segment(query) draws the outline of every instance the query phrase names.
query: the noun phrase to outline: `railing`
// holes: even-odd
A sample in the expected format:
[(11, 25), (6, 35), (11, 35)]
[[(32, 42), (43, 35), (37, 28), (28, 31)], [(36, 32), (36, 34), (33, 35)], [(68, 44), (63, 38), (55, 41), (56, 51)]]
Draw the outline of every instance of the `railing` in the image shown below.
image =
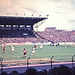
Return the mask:
[(4, 58), (0, 57), (1, 67), (1, 74), (3, 72), (2, 63), (3, 59)]
[[(38, 61), (35, 59), (34, 60), (30, 59), (30, 57), (27, 58), (26, 60), (22, 61), (21, 63), (23, 62), (23, 67), (26, 68), (26, 69), (30, 67), (33, 67), (40, 70), (40, 69), (43, 70), (43, 69), (47, 69), (48, 70), (54, 67), (57, 66), (57, 67), (63, 64), (63, 65), (68, 65), (69, 66), (70, 65), (71, 68), (75, 67), (75, 61), (74, 60), (75, 55), (73, 55), (71, 61), (67, 63), (66, 61), (62, 62), (61, 63), (56, 61), (54, 61), (53, 57), (54, 58), (54, 56), (51, 56), (49, 60), (48, 63), (44, 63), (42, 62), (43, 61), (43, 59), (40, 59), (41, 61), (40, 64), (39, 63), (36, 63)], [(4, 65), (4, 62), (1, 56), (0, 62), (1, 61), (1, 69), (0, 70), (1, 70), (1, 73), (4, 71), (4, 66), (3, 65)], [(19, 61), (15, 61), (15, 63), (20, 63)], [(11, 62), (7, 64), (11, 64)], [(32, 61), (35, 63), (32, 63)], [(12, 63), (14, 63), (13, 61)], [(16, 66), (16, 64), (14, 66)], [(17, 68), (14, 68), (17, 69)], [(61, 64), (61, 63), (63, 63)], [(6, 66), (6, 67), (8, 67)], [(41, 62), (42, 62), (42, 63)], [(26, 63), (26, 64), (25, 64)], [(19, 65), (18, 65), (19, 66)], [(21, 70), (21, 69), (20, 70)]]

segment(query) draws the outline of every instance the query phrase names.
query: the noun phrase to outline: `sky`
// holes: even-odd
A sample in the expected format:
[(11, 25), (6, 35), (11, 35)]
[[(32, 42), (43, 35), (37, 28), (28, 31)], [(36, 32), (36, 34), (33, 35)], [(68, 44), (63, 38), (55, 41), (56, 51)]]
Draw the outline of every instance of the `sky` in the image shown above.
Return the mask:
[(60, 29), (65, 30), (75, 30), (75, 0), (0, 0), (0, 16), (4, 16), (8, 15), (13, 16), (22, 16), (31, 17), (32, 13), (33, 15), (33, 17), (39, 17), (40, 13), (41, 15), (41, 17), (48, 17), (45, 15), (49, 15), (47, 20), (37, 28), (39, 29), (37, 30), (42, 31), (46, 29), (44, 28), (51, 27), (55, 27), (60, 30)]

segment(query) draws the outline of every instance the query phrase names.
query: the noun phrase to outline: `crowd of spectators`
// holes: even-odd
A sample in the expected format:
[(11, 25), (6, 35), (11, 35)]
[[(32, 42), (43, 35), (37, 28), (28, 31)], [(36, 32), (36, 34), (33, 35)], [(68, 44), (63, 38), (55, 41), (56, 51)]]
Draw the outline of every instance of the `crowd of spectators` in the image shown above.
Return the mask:
[(69, 42), (75, 42), (75, 31), (70, 31), (62, 30), (52, 29), (54, 30), (48, 29), (44, 30), (46, 31), (36, 31), (36, 34), (35, 31), (31, 30), (6, 30), (4, 31), (0, 30), (0, 42), (3, 43), (3, 41), (7, 43), (12, 43), (10, 42), (15, 43), (29, 42), (46, 42), (50, 41), (57, 42), (66, 42), (64, 41)]
[(53, 69), (45, 70), (47, 69), (39, 70), (34, 69), (36, 68), (30, 67), (26, 69), (28, 70), (24, 71), (26, 72), (20, 73), (19, 72), (15, 70), (8, 74), (7, 72), (2, 72), (0, 75), (75, 75), (75, 67), (73, 68), (69, 68), (68, 66), (60, 65), (62, 66), (51, 68)]
[(70, 42), (75, 42), (75, 31), (68, 31), (60, 30), (56, 30), (54, 31), (47, 31), (37, 32), (38, 34), (47, 39), (55, 42), (65, 42), (63, 41)]

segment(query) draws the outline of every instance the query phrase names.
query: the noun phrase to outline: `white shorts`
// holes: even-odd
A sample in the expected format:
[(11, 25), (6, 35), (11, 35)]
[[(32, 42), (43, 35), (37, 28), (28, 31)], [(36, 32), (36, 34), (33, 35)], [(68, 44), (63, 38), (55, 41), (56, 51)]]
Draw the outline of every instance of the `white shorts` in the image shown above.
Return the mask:
[(32, 54), (36, 52), (34, 51), (32, 51)]

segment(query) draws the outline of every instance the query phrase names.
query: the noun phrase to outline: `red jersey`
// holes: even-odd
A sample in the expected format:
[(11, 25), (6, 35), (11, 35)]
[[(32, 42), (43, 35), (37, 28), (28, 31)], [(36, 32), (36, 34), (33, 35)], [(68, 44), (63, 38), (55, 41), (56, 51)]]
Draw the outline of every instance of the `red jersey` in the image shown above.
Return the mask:
[(5, 50), (5, 46), (4, 45), (3, 50)]
[(36, 45), (33, 47), (36, 48)]
[(23, 50), (23, 53), (27, 53), (27, 51), (25, 50)]

